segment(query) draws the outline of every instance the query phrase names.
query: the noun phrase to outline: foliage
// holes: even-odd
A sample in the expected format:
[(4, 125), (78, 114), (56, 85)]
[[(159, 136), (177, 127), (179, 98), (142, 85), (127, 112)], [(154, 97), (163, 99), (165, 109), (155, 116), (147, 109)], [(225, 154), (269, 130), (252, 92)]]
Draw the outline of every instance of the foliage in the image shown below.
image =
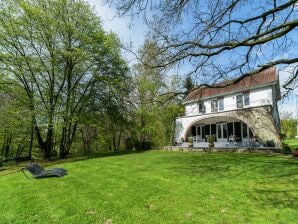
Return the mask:
[(53, 150), (57, 150), (61, 158), (65, 158), (69, 153), (72, 145), (76, 138), (78, 128), (84, 115), (91, 110), (95, 94), (108, 95), (112, 88), (120, 90), (118, 86), (127, 75), (128, 69), (120, 54), (120, 43), (115, 34), (105, 32), (102, 28), (100, 20), (90, 6), (83, 1), (79, 0), (26, 0), (10, 1), (1, 1), (0, 22), (1, 36), (0, 34), (1, 67), (6, 78), (11, 78), (24, 91), (27, 102), (27, 106), (30, 110), (30, 118), (34, 127), (37, 142), (45, 158), (50, 159)]
[[(29, 109), (26, 105), (26, 101), (23, 99), (24, 93), (21, 88), (18, 88), (10, 79), (11, 85), (2, 85), (2, 88), (0, 88), (0, 102), (1, 100), (0, 110), (0, 159), (7, 160), (17, 157), (31, 157), (32, 146), (31, 143), (31, 135), (32, 131), (30, 128), (31, 122)], [(0, 80), (1, 83), (7, 83), (4, 80)]]
[(295, 119), (291, 116), (286, 117), (282, 116), (280, 121), (281, 125), (281, 132), (284, 136), (285, 139), (289, 139), (294, 138), (297, 134), (297, 123), (296, 119)]
[(148, 67), (145, 63), (151, 60), (156, 51), (156, 46), (154, 42), (147, 41), (144, 45), (140, 52), (143, 63), (136, 64), (133, 69), (133, 90), (131, 97), (131, 103), (133, 107), (133, 118), (132, 122), (133, 126), (132, 135), (136, 137), (137, 148), (143, 149), (145, 143), (147, 144), (150, 142), (152, 146), (159, 147), (168, 144), (172, 144), (174, 139), (175, 119), (180, 112), (182, 107), (179, 103), (179, 100), (175, 98), (170, 99), (165, 95), (162, 94), (171, 88), (175, 88), (175, 86), (166, 85), (166, 81), (163, 77), (163, 75), (159, 69)]
[(214, 144), (215, 140), (215, 136), (213, 135), (209, 135), (207, 138), (207, 142), (211, 144)]
[(285, 144), (283, 144), (282, 147), (282, 153), (285, 154), (291, 154), (292, 152), (291, 147), (289, 145)]
[(103, 223), (110, 219), (112, 223), (130, 224), (135, 223), (224, 223), (230, 224), (263, 223), (283, 223), (292, 224), (297, 223), (297, 174), (296, 169), (298, 161), (288, 157), (271, 155), (226, 153), (192, 153), (150, 151), (142, 153), (130, 153), (126, 155), (116, 154), (93, 159), (59, 164), (46, 168), (57, 167), (67, 168), (69, 175), (59, 179), (27, 180), (20, 171), (7, 175), (0, 174), (0, 207), (1, 223), (74, 223)]
[(190, 75), (189, 75), (185, 78), (184, 83), (184, 88), (189, 92), (194, 88), (194, 84), (192, 79)]
[(0, 142), (3, 146), (1, 150), (2, 157), (9, 157), (17, 154), (25, 141), (29, 156), (48, 158), (56, 157), (65, 158), (70, 154), (74, 155), (83, 154), (88, 155), (99, 152), (114, 151), (136, 148), (144, 149), (153, 146), (157, 147), (172, 143), (174, 138), (175, 118), (182, 112), (181, 99), (173, 95), (165, 95), (167, 91), (175, 92), (181, 88), (179, 79), (165, 78), (162, 69), (154, 68), (147, 65), (152, 60), (163, 60), (162, 55), (157, 55), (157, 44), (152, 41), (146, 41), (144, 47), (140, 49), (139, 54), (144, 63), (139, 63), (134, 66), (131, 74), (126, 62), (121, 55), (121, 45), (117, 36), (113, 33), (108, 33), (103, 30), (100, 19), (87, 3), (81, 0), (0, 0), (0, 66), (1, 70), (0, 83), (0, 96), (3, 103), (0, 107)]
[(282, 142), (287, 145), (293, 150), (296, 148), (298, 148), (298, 139), (287, 139)]

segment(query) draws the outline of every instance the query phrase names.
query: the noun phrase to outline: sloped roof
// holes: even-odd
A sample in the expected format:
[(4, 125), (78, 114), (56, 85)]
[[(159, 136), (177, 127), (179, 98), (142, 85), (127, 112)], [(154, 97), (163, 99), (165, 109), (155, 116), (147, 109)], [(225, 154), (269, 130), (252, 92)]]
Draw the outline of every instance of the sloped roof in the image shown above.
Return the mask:
[[(229, 83), (232, 83), (236, 80), (231, 80), (220, 83), (214, 85), (214, 87), (204, 87), (197, 89), (194, 90), (188, 94), (184, 100), (184, 102), (187, 102), (194, 101), (215, 96), (223, 95), (229, 93), (248, 90), (254, 87), (266, 85), (267, 84), (278, 83), (278, 75), (275, 67), (272, 67), (257, 73), (247, 76), (243, 77), (241, 80), (229, 85)], [(228, 85), (224, 87), (219, 87), (224, 85)]]

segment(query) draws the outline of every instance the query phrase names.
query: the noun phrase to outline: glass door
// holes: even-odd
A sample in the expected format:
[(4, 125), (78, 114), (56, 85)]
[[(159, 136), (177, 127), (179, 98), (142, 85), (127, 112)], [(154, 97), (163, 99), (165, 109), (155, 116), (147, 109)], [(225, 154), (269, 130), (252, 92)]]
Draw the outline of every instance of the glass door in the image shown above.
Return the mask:
[(222, 124), (217, 124), (217, 141), (220, 142), (227, 142), (228, 138), (227, 140), (227, 123), (220, 123)]
[(205, 130), (204, 125), (201, 125), (197, 126), (197, 139), (198, 143), (199, 141), (203, 141), (203, 140), (205, 137)]

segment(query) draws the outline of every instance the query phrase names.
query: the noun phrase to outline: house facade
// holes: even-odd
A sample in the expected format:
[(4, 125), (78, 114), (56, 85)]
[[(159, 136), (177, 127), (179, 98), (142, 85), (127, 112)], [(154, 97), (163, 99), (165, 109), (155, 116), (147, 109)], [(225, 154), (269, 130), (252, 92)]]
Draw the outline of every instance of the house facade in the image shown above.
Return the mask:
[(260, 146), (272, 146), (281, 147), (280, 132), (280, 123), (277, 103), (281, 98), (278, 73), (277, 68), (270, 68), (259, 73), (247, 76), (228, 85), (218, 84), (216, 88), (212, 87), (203, 87), (190, 92), (184, 100), (185, 112), (184, 116), (176, 118), (176, 143), (183, 144), (189, 137), (193, 137), (194, 147), (208, 147), (207, 136), (212, 135), (215, 137), (215, 147), (238, 146), (252, 146), (252, 144)]

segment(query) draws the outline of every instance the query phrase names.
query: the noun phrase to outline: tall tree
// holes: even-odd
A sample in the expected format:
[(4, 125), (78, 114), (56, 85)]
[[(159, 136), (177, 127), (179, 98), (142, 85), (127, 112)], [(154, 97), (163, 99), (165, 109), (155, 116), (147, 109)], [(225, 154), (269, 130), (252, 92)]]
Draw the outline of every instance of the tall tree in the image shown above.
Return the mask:
[[(151, 146), (155, 146), (156, 147), (164, 145), (168, 143), (172, 143), (173, 127), (173, 123), (180, 109), (178, 103), (174, 97), (169, 102), (167, 95), (162, 95), (169, 90), (169, 86), (166, 85), (166, 81), (170, 81), (165, 79), (161, 70), (157, 68), (151, 68), (145, 64), (139, 63), (134, 66), (133, 73), (133, 86), (134, 86), (131, 99), (134, 106), (134, 114), (132, 118), (134, 123), (134, 128), (133, 133), (137, 139), (139, 149), (145, 149)], [(150, 41), (146, 41), (143, 47), (139, 52), (140, 56), (144, 62), (151, 61), (152, 57), (156, 57), (157, 47), (155, 43)]]
[[(88, 101), (92, 96), (96, 83), (114, 76), (121, 75), (127, 71), (125, 63), (120, 55), (119, 42), (114, 34), (107, 34), (102, 28), (100, 20), (92, 10), (88, 4), (81, 0), (2, 0), (0, 4), (0, 35), (1, 67), (7, 75), (13, 77), (25, 90), (29, 101), (32, 119), (34, 123), (37, 139), (45, 158), (50, 158), (55, 143), (54, 138), (57, 128), (61, 127), (59, 149), (62, 159), (68, 154), (74, 138), (81, 115)], [(55, 127), (55, 122), (60, 123)]]

